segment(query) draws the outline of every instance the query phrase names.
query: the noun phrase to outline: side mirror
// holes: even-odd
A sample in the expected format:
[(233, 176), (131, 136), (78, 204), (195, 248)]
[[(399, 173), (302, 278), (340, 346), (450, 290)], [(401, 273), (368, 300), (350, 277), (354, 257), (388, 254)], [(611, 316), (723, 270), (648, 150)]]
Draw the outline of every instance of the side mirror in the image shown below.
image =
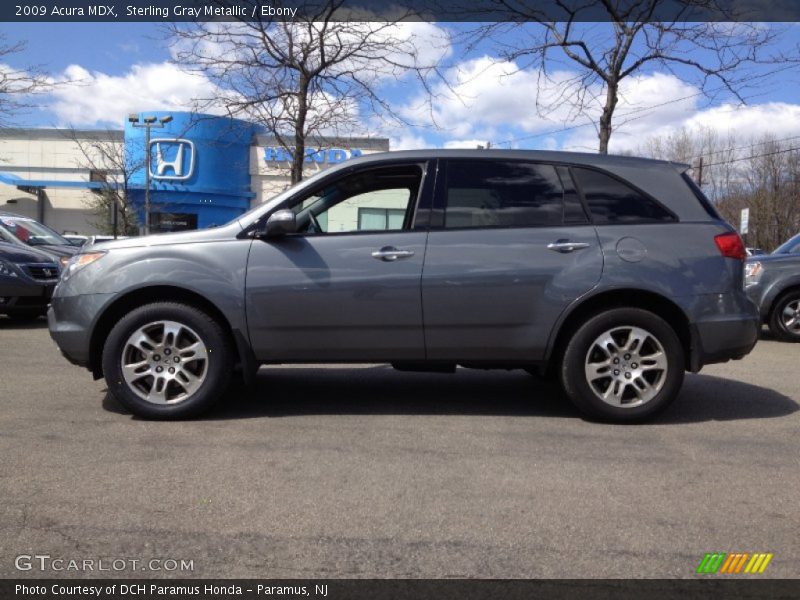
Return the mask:
[(292, 210), (285, 209), (277, 211), (270, 216), (266, 223), (264, 231), (264, 237), (270, 238), (277, 237), (296, 232), (297, 228), (296, 217)]

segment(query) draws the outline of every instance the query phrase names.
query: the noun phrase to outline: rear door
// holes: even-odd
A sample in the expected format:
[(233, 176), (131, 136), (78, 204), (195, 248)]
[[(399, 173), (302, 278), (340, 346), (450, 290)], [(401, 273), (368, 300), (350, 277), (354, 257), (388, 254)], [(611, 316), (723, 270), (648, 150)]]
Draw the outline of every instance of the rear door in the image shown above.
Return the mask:
[(427, 355), (428, 359), (524, 362), (542, 360), (553, 325), (561, 312), (574, 300), (591, 289), (601, 278), (603, 259), (595, 229), (590, 223), (566, 167), (519, 160), (476, 159), (441, 160), (422, 281), (422, 295)]

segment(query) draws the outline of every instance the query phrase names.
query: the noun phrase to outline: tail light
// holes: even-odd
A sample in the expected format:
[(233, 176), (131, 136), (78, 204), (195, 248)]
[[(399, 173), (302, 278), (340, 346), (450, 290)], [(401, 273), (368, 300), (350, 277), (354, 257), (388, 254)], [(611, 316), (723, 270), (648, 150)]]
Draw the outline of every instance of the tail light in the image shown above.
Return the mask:
[(729, 232), (715, 236), (714, 240), (722, 255), (725, 257), (741, 260), (746, 259), (746, 251), (742, 240), (736, 232)]

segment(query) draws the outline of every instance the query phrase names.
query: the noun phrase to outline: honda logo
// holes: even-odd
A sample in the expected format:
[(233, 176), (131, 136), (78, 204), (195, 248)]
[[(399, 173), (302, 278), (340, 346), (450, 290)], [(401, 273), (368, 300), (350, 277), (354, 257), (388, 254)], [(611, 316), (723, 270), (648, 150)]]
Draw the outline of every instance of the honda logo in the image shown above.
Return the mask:
[(156, 139), (150, 141), (150, 154), (151, 158), (150, 175), (153, 179), (162, 180), (186, 180), (193, 176), (195, 160), (195, 147), (191, 140), (176, 138), (174, 139)]

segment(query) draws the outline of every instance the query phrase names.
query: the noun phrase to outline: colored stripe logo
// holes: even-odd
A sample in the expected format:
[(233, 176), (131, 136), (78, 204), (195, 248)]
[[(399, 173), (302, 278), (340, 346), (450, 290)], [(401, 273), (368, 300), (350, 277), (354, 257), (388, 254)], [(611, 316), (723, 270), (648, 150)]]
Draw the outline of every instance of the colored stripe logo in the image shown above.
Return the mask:
[(718, 552), (714, 553), (706, 553), (696, 571), (699, 574), (738, 574), (742, 573), (747, 574), (759, 574), (764, 572), (774, 555), (773, 553), (729, 553)]

